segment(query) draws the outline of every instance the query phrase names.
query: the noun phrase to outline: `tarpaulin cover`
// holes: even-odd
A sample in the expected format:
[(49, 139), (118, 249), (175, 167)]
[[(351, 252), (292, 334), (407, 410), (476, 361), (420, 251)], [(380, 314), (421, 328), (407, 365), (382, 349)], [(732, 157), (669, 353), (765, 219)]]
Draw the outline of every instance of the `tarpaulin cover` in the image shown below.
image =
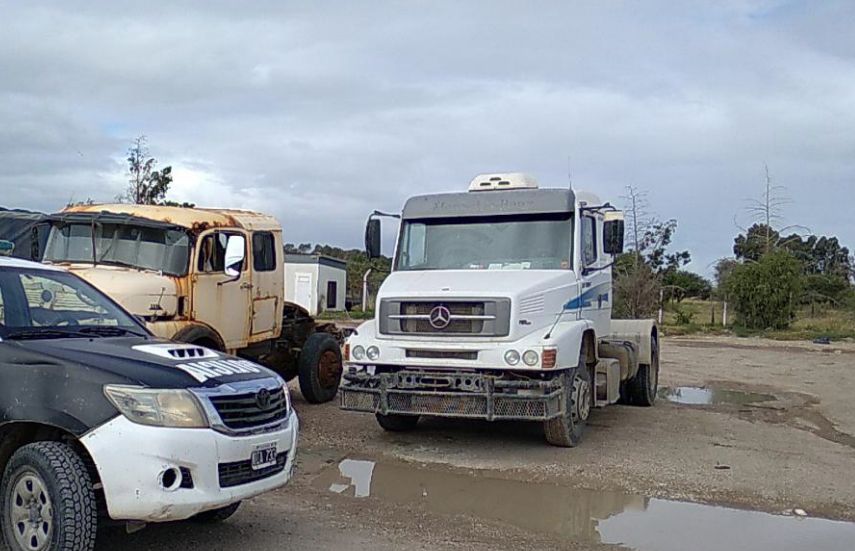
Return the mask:
[(21, 210), (11, 210), (0, 207), (0, 240), (12, 241), (15, 245), (13, 256), (29, 260), (39, 261), (43, 254), (50, 227), (47, 215), (43, 213)]

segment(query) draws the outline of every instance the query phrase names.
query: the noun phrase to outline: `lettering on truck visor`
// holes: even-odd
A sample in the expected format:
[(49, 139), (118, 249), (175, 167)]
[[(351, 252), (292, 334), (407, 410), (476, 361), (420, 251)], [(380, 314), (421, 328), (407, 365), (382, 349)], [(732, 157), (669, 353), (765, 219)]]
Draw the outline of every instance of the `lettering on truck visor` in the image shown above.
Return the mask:
[(258, 374), (262, 372), (259, 366), (249, 360), (231, 359), (225, 359), (223, 360), (212, 360), (177, 364), (175, 367), (184, 371), (201, 383), (210, 379), (214, 379), (223, 376), (242, 374)]

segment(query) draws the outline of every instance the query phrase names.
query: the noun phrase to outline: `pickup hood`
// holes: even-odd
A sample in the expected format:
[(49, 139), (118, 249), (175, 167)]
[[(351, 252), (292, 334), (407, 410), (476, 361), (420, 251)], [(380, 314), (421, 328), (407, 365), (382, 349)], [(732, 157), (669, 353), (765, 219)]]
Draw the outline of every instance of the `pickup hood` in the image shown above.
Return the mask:
[(72, 264), (65, 267), (105, 293), (134, 315), (148, 317), (171, 317), (177, 314), (178, 293), (175, 279), (157, 272), (140, 270), (118, 266), (102, 265), (97, 266), (77, 264)]
[(110, 338), (74, 338), (39, 340), (5, 341), (1, 343), (0, 359), (5, 365), (37, 366), (54, 370), (56, 378), (97, 380), (104, 384), (131, 384), (157, 388), (183, 388), (213, 386), (232, 382), (277, 376), (272, 371), (252, 362), (210, 350), (192, 346), (199, 357), (189, 358), (175, 358), (169, 353), (189, 346), (164, 340), (133, 337), (114, 337)]
[(434, 271), (403, 271), (393, 272), (385, 281), (380, 289), (379, 298), (428, 297), (432, 298), (481, 297), (505, 297), (513, 300), (550, 291), (566, 290), (568, 286), (575, 284), (576, 278), (573, 272), (561, 270), (438, 270)]

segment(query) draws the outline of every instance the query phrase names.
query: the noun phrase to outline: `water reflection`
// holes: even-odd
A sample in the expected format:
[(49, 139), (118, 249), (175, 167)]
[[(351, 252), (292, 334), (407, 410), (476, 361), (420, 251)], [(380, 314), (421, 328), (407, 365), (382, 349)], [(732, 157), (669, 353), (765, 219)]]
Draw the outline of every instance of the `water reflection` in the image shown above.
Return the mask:
[(660, 398), (677, 403), (691, 405), (743, 405), (776, 400), (775, 396), (767, 394), (720, 389), (685, 386), (677, 387), (661, 387), (657, 393)]
[(421, 468), (410, 464), (346, 459), (337, 465), (322, 471), (315, 483), (321, 489), (353, 497), (374, 497), (394, 504), (415, 505), (440, 514), (467, 514), (509, 524), (535, 533), (546, 533), (566, 539), (594, 543), (618, 544), (639, 551), (686, 551), (750, 550), (801, 551), (805, 549), (850, 550), (855, 539), (855, 524), (811, 518), (803, 519), (721, 507), (655, 499), (618, 492), (591, 491), (555, 485), (484, 477), (480, 472), (464, 474)]

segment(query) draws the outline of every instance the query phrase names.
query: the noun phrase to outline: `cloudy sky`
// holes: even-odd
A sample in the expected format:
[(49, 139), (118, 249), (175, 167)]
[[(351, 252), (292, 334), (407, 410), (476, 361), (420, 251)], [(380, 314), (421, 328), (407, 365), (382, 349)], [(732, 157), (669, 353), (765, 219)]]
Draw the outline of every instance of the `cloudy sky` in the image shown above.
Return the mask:
[(395, 211), (409, 194), (462, 189), (479, 172), (526, 171), (549, 187), (567, 186), (569, 166), (574, 186), (618, 202), (627, 184), (647, 190), (652, 211), (662, 218), (678, 218), (677, 244), (694, 252), (693, 270), (707, 273), (712, 260), (730, 254), (737, 221), (747, 223), (747, 199), (761, 195), (766, 162), (774, 183), (786, 187), (785, 222), (855, 242), (855, 34), (855, 2), (756, 0), (710, 2), (434, 1), (365, 2), (87, 1), (0, 1), (0, 206), (56, 211), (70, 200), (109, 201), (122, 192), (126, 180), (124, 153), (134, 136), (148, 135), (152, 155), (176, 171), (172, 199), (208, 206), (243, 207), (272, 213), (284, 224), (287, 240), (359, 247), (365, 216), (375, 208)]

